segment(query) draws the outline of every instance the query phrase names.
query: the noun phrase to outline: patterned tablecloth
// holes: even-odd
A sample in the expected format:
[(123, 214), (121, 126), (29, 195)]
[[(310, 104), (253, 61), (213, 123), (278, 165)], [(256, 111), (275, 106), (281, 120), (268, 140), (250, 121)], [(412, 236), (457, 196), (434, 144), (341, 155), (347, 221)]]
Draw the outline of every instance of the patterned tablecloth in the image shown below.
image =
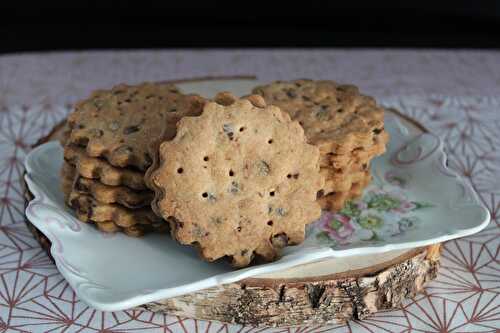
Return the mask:
[[(246, 51), (180, 51), (94, 52), (0, 56), (0, 251), (0, 330), (11, 332), (23, 331), (34, 332), (121, 332), (125, 331), (158, 332), (380, 332), (418, 331), (425, 332), (498, 332), (500, 326), (500, 52), (478, 51), (315, 50)], [(51, 126), (66, 115), (74, 101), (89, 94), (95, 88), (108, 87), (116, 83), (236, 74), (254, 74), (265, 80), (300, 78), (326, 78), (359, 85), (364, 92), (374, 95), (383, 104), (395, 107), (418, 120), (445, 140), (451, 166), (467, 179), (478, 192), (481, 199), (491, 212), (492, 222), (485, 230), (471, 237), (446, 242), (442, 254), (442, 267), (436, 280), (429, 284), (424, 293), (406, 301), (402, 310), (379, 313), (363, 321), (353, 321), (343, 325), (282, 329), (245, 327), (183, 318), (141, 311), (105, 313), (94, 310), (79, 300), (24, 225), (22, 190), (20, 184), (24, 156), (36, 139), (47, 133)]]

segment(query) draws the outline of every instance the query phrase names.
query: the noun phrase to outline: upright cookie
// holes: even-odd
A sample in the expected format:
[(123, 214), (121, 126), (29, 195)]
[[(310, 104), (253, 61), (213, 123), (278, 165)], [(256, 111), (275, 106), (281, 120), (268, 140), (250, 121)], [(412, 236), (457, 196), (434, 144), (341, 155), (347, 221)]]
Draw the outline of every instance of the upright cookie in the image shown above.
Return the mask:
[[(317, 148), (306, 143), (303, 128), (275, 106), (257, 107), (247, 100), (238, 100), (225, 106), (212, 102), (208, 103), (200, 117), (186, 117), (179, 121), (175, 139), (160, 144), (159, 155), (159, 167), (151, 172), (150, 182), (155, 188), (157, 209), (164, 218), (176, 219), (170, 224), (173, 237), (182, 243), (197, 245), (204, 259), (212, 261), (225, 256), (231, 257), (234, 266), (247, 266), (255, 254), (268, 260), (275, 258), (278, 249), (287, 245), (298, 244), (304, 240), (304, 226), (320, 216), (320, 208), (316, 200), (317, 191), (323, 186), (324, 179), (319, 172), (319, 152)], [(258, 99), (252, 103), (259, 105)]]
[(376, 104), (373, 98), (360, 94), (356, 86), (348, 85), (339, 85), (332, 81), (297, 80), (286, 82), (278, 81), (270, 84), (254, 88), (252, 93), (262, 95), (268, 104), (276, 105), (289, 114), (293, 120), (297, 120), (303, 126), (308, 142), (317, 146), (323, 154), (330, 153), (338, 155), (348, 154), (356, 148), (373, 146), (377, 136), (386, 136), (383, 119), (384, 113), (383, 109)]
[(103, 157), (112, 165), (118, 167), (134, 167), (144, 172), (151, 165), (152, 159), (148, 151), (151, 141), (157, 139), (160, 135), (165, 123), (170, 123), (175, 130), (175, 124), (181, 117), (198, 115), (201, 111), (204, 102), (202, 98), (197, 96), (180, 94), (177, 88), (170, 84), (161, 84), (146, 83), (136, 86), (120, 85), (108, 90), (102, 90), (94, 92), (91, 97), (76, 104), (75, 111), (67, 118), (72, 131), (67, 143), (84, 147), (89, 157)]

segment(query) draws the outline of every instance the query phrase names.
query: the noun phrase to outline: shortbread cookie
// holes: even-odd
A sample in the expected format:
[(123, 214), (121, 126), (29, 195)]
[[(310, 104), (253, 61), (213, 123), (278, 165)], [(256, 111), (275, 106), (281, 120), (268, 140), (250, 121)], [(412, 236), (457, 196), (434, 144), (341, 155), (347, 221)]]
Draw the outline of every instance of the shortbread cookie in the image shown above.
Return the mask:
[(76, 169), (67, 163), (63, 163), (60, 173), (61, 186), (61, 190), (64, 196), (66, 203), (72, 190), (74, 181), (76, 174)]
[(351, 189), (347, 191), (339, 192), (333, 192), (319, 197), (318, 202), (324, 210), (335, 211), (342, 209), (345, 203), (349, 200), (357, 198), (362, 195), (364, 189), (370, 184), (371, 180), (371, 175), (368, 173), (366, 173), (364, 178), (357, 182), (352, 184)]
[(103, 157), (112, 165), (118, 167), (134, 167), (144, 172), (150, 165), (152, 160), (148, 150), (152, 140), (157, 139), (160, 135), (165, 123), (170, 123), (172, 128), (175, 129), (175, 124), (181, 117), (198, 115), (201, 111), (204, 100), (198, 96), (180, 94), (177, 88), (170, 84), (160, 84), (146, 83), (136, 86), (120, 85), (108, 90), (95, 91), (90, 98), (77, 103), (75, 110), (68, 118), (68, 123), (72, 129), (68, 143), (85, 147), (88, 157)]
[(160, 166), (150, 174), (155, 188), (158, 210), (164, 218), (172, 218), (171, 229), (173, 237), (183, 244), (192, 244), (198, 247), (203, 258), (210, 261), (226, 256), (231, 257), (234, 266), (247, 266), (252, 260), (254, 253), (267, 260), (275, 259), (278, 249), (287, 245), (298, 244), (304, 240), (304, 226), (320, 216), (320, 208), (316, 200), (317, 191), (322, 188), (324, 181), (319, 172), (319, 152), (317, 147), (307, 144), (303, 130), (297, 122), (292, 122), (289, 116), (274, 106), (260, 108), (255, 106), (248, 100), (238, 100), (226, 107), (211, 101), (205, 106), (203, 114), (198, 117), (186, 117), (179, 121), (176, 135), (173, 140), (163, 142), (159, 148)]
[(95, 222), (105, 222), (112, 221), (118, 226), (126, 228), (138, 224), (151, 225), (149, 224), (160, 222), (161, 218), (157, 217), (149, 208), (133, 209), (129, 209), (123, 206), (116, 204), (107, 204), (99, 202), (89, 195), (81, 194), (73, 191), (69, 194), (68, 201), (68, 205), (76, 211), (78, 218), (85, 222), (88, 220)]
[(383, 109), (376, 104), (373, 98), (360, 94), (357, 88), (351, 85), (339, 85), (332, 81), (297, 80), (286, 82), (277, 81), (268, 85), (256, 87), (252, 92), (263, 96), (268, 104), (276, 105), (289, 114), (293, 120), (297, 120), (303, 126), (308, 142), (317, 146), (322, 154), (331, 153), (338, 155), (350, 154), (355, 148), (372, 146), (377, 137), (384, 132)]
[[(129, 236), (134, 237), (140, 237), (149, 232), (162, 233), (168, 231), (168, 224), (164, 222), (148, 225), (139, 224), (133, 225), (129, 227), (121, 227), (117, 225), (111, 221), (101, 222), (87, 221), (86, 222), (95, 224), (98, 229), (106, 233), (111, 233), (122, 232)], [(80, 218), (79, 215), (81, 215), (77, 212), (77, 217), (82, 220), (87, 219), (84, 213)]]
[(117, 186), (122, 185), (137, 190), (144, 190), (147, 188), (144, 182), (144, 174), (141, 172), (127, 168), (119, 168), (111, 166), (106, 160), (99, 158), (95, 158), (87, 156), (84, 148), (71, 145), (67, 145), (64, 150), (64, 157), (67, 162), (72, 165), (78, 170), (78, 174), (86, 178), (95, 179), (106, 185)]
[[(64, 161), (61, 173), (63, 187), (70, 187), (70, 189), (82, 194), (90, 195), (100, 202), (105, 203), (117, 203), (129, 208), (138, 208), (146, 206), (149, 207), (153, 197), (153, 192), (148, 190), (141, 191), (133, 190), (124, 186), (113, 186), (105, 185), (95, 180), (87, 178), (81, 177), (74, 166)], [(69, 193), (69, 191), (64, 192)]]
[(323, 190), (325, 194), (332, 192), (345, 192), (351, 189), (352, 184), (357, 183), (364, 180), (370, 173), (369, 167), (368, 163), (363, 165), (355, 165), (352, 169), (347, 172), (338, 174), (339, 173), (332, 173), (330, 169), (321, 169), (320, 173), (325, 177), (325, 183), (323, 187)]
[[(129, 236), (134, 237), (138, 237), (142, 236), (147, 233), (151, 232), (158, 233), (163, 233), (168, 231), (168, 224), (163, 221), (158, 223), (154, 223), (150, 225), (138, 224), (127, 227), (121, 227), (110, 221), (103, 222), (85, 221), (95, 224), (98, 229), (104, 232), (109, 233), (122, 232)], [(86, 219), (85, 214), (81, 214), (84, 215), (78, 219)], [(77, 212), (77, 217), (79, 215)]]
[(79, 193), (90, 195), (100, 202), (105, 203), (117, 203), (126, 207), (131, 208), (149, 207), (153, 197), (153, 192), (148, 190), (142, 191), (135, 191), (123, 186), (113, 186), (105, 185), (97, 181), (79, 176), (76, 176), (74, 180), (73, 189)]
[(339, 169), (347, 167), (351, 164), (356, 161), (369, 161), (376, 156), (382, 155), (386, 150), (386, 144), (388, 143), (389, 137), (388, 133), (384, 131), (374, 138), (374, 142), (373, 145), (365, 147), (358, 147), (356, 148), (348, 154), (339, 155), (332, 153), (321, 154), (320, 159), (320, 165), (323, 167), (333, 167)]
[[(153, 156), (153, 162), (150, 168), (147, 170), (144, 178), (145, 182), (149, 189), (155, 190), (155, 185), (151, 182), (152, 180), (151, 173), (159, 167), (160, 160), (158, 152), (161, 143), (171, 140), (175, 136), (176, 128), (172, 128), (171, 124), (166, 124), (159, 139), (158, 140), (154, 140), (150, 146), (150, 155)], [(224, 106), (228, 106), (236, 102), (239, 98), (231, 93), (224, 91), (216, 94), (213, 99), (216, 103)], [(243, 98), (249, 101), (253, 105), (257, 107), (264, 108), (266, 104), (263, 98), (259, 95), (250, 95)], [(157, 206), (157, 200), (153, 200), (151, 203), (151, 207), (158, 216), (161, 216), (161, 212)]]

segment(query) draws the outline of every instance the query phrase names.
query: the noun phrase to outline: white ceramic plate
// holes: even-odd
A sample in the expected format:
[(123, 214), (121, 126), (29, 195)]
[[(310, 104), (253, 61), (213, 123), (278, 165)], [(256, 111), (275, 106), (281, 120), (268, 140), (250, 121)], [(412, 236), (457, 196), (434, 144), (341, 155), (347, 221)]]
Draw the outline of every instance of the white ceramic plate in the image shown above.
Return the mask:
[[(26, 181), (35, 198), (25, 210), (29, 220), (52, 241), (51, 251), (59, 270), (82, 300), (100, 310), (112, 311), (126, 309), (146, 303), (180, 295), (253, 276), (266, 275), (299, 265), (329, 258), (333, 262), (350, 257), (414, 248), (469, 235), (478, 232), (488, 224), (490, 217), (487, 209), (482, 206), (470, 186), (446, 167), (446, 159), (440, 139), (435, 135), (424, 133), (409, 122), (392, 113), (386, 115), (386, 128), (391, 136), (387, 153), (372, 162), (373, 183), (366, 189), (362, 199), (354, 201), (338, 214), (324, 213), (320, 219), (309, 226), (306, 240), (302, 245), (286, 248), (281, 259), (276, 262), (234, 270), (226, 262), (208, 263), (200, 260), (192, 248), (178, 244), (165, 235), (150, 235), (137, 239), (118, 234), (103, 234), (90, 225), (79, 222), (65, 206), (59, 186), (59, 172), (62, 162), (62, 149), (58, 143), (51, 142), (34, 149), (27, 157), (25, 164), (27, 172)], [(256, 82), (247, 80), (187, 83), (179, 85), (185, 91), (196, 92), (211, 98), (216, 91), (227, 90), (237, 95), (245, 95)]]

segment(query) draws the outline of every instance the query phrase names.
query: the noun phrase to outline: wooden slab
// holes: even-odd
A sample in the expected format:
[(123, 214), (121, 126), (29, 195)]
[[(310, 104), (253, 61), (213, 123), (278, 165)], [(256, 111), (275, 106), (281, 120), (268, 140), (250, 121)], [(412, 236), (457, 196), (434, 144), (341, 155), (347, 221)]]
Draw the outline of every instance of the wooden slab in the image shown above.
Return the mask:
[[(439, 264), (440, 244), (404, 251), (393, 251), (383, 254), (359, 256), (346, 259), (337, 258), (300, 266), (276, 273), (259, 276), (228, 284), (207, 289), (181, 296), (141, 305), (141, 308), (175, 315), (249, 325), (283, 326), (336, 323), (352, 319), (362, 319), (377, 311), (399, 307), (405, 298), (412, 297), (422, 290), (426, 283), (436, 277)], [(50, 257), (50, 241), (25, 218), (27, 226)], [(39, 140), (37, 145), (53, 140), (59, 140), (63, 132), (64, 122), (55, 127), (49, 135)], [(26, 204), (33, 198), (24, 183)], [(424, 127), (412, 120), (405, 117), (424, 131)]]

